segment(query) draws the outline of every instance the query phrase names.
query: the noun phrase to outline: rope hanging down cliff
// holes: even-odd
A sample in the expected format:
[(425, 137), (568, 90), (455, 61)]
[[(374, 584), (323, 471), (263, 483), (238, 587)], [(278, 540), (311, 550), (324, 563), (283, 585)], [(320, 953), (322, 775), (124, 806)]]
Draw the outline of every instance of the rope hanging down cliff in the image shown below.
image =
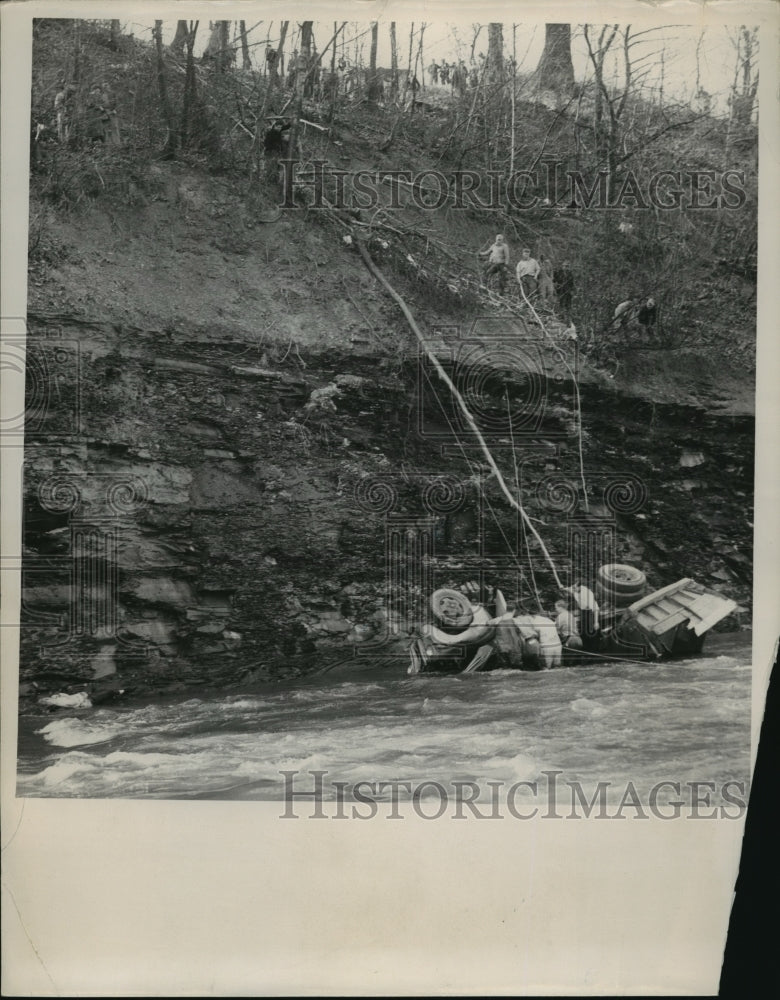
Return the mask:
[(360, 240), (354, 238), (353, 242), (370, 272), (374, 275), (400, 307), (409, 325), (441, 380), (446, 384), (459, 406), (470, 428), (476, 437), (488, 463), (502, 491), (512, 507), (518, 511), (524, 523), (538, 543), (550, 567), (557, 586), (562, 590), (564, 587), (551, 556), (542, 539), (520, 503), (511, 493), (479, 429), (462, 396), (439, 361), (427, 345), (424, 337), (404, 299), (393, 287), (373, 260)]

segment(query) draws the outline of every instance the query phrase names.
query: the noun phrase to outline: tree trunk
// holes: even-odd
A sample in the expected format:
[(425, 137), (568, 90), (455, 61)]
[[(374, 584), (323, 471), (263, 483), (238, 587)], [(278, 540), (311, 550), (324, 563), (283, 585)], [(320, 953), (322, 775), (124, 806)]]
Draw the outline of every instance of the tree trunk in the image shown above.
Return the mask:
[(81, 80), (82, 59), (81, 58), (81, 29), (82, 21), (77, 19), (74, 22), (73, 68), (72, 81), (77, 87)]
[(216, 21), (211, 23), (211, 34), (203, 55), (205, 61), (212, 60), (218, 72), (225, 72), (233, 58), (233, 52), (229, 45), (229, 21)]
[(167, 139), (162, 153), (163, 158), (170, 159), (176, 154), (176, 132), (173, 114), (168, 91), (164, 62), (162, 38), (162, 20), (155, 20), (154, 33), (155, 39), (157, 72), (161, 106), (163, 115), (167, 128)]
[[(290, 161), (298, 160), (298, 153), (300, 122), (303, 112), (303, 101), (306, 91), (311, 88), (311, 78), (308, 71), (311, 67), (312, 51), (312, 33), (313, 21), (303, 21), (301, 28), (301, 49), (298, 66), (295, 76), (295, 88), (292, 100), (293, 104), (292, 121), (289, 137), (288, 151)], [(284, 175), (284, 203), (288, 208), (294, 204), (293, 195), (293, 177), (294, 169), (291, 161)]]
[(220, 46), (219, 33), (219, 22), (215, 22), (209, 21), (210, 35), (201, 59), (205, 62), (212, 60), (216, 61)]
[(229, 44), (229, 21), (225, 20), (220, 22), (220, 31), (219, 35), (220, 41), (220, 49), (218, 63), (219, 72), (225, 72), (233, 62), (234, 54)]
[(504, 69), (503, 62), (503, 36), (501, 23), (488, 23), (488, 43), (487, 70), (488, 84), (492, 86), (503, 82)]
[[(314, 84), (310, 73), (312, 56), (312, 43), (313, 39), (312, 30), (315, 21), (304, 21), (301, 27), (301, 53), (295, 80), (295, 90), (298, 98), (311, 97)], [(293, 135), (290, 135), (290, 148), (292, 148)]]
[(175, 35), (170, 45), (170, 50), (172, 54), (178, 58), (182, 57), (184, 53), (185, 44), (188, 32), (188, 29), (186, 20), (178, 20)]
[(511, 89), (510, 93), (511, 103), (510, 153), (509, 176), (511, 177), (514, 173), (516, 137), (516, 73), (517, 69), (516, 56), (516, 24), (512, 25), (512, 78), (510, 82)]
[(240, 20), (239, 25), (242, 50), (243, 70), (251, 70), (251, 60), (248, 43), (245, 20)]
[(737, 77), (741, 70), (742, 80), (741, 92), (737, 88), (736, 78), (732, 91), (731, 105), (733, 118), (742, 126), (748, 126), (751, 122), (758, 84), (758, 70), (754, 75), (755, 63), (756, 36), (745, 27), (741, 27), (741, 35), (737, 44), (737, 60), (738, 64)]
[(379, 97), (379, 82), (377, 78), (377, 69), (376, 65), (378, 42), (378, 21), (373, 21), (371, 27), (371, 40), (367, 95), (369, 101), (376, 102)]
[(478, 24), (474, 26), (474, 32), (471, 45), (470, 54), (470, 65), (475, 65), (475, 47), (480, 33), (483, 26)]
[(185, 40), (187, 52), (184, 91), (183, 96), (181, 138), (184, 146), (188, 145), (191, 137), (193, 112), (196, 101), (196, 80), (194, 56), (194, 45), (199, 21), (189, 22), (187, 36)]
[(567, 24), (548, 23), (545, 27), (545, 45), (537, 69), (538, 87), (542, 90), (551, 90), (561, 94), (570, 94), (574, 84), (574, 74), (571, 50), (571, 25)]
[[(414, 30), (414, 22), (412, 22), (410, 30), (408, 60), (408, 67), (404, 85), (402, 104), (405, 105), (408, 91), (411, 85), (412, 79), (412, 61)], [(413, 93), (412, 108), (414, 105), (414, 95)]]
[(417, 57), (415, 61), (414, 77), (417, 77), (417, 69), (419, 65), (420, 73), (418, 80), (421, 90), (425, 91), (425, 78), (423, 54), (423, 44), (424, 32), (427, 24), (423, 22), (420, 29), (420, 37)]
[[(419, 78), (421, 86), (421, 90), (425, 91), (425, 65), (423, 53), (423, 40), (426, 23), (423, 23), (421, 27), (419, 47), (419, 58), (420, 76)], [(415, 69), (415, 75), (416, 73), (417, 63)]]
[(280, 32), (280, 39), (276, 51), (276, 56), (269, 70), (269, 82), (267, 95), (269, 95), (279, 75), (279, 68), (281, 61), (287, 32), (290, 20), (282, 22)]
[[(329, 125), (332, 126), (335, 116), (335, 111), (339, 90), (339, 78), (336, 67), (336, 44), (334, 40), (331, 56), (331, 63), (330, 80), (329, 84), (330, 90)], [(334, 39), (337, 31), (337, 22), (334, 21)]]
[(583, 25), (583, 32), (589, 55), (594, 71), (595, 82), (593, 130), (594, 136), (594, 150), (600, 169), (605, 166), (610, 171), (615, 161), (617, 136), (617, 124), (604, 77), (604, 63), (607, 53), (617, 34), (619, 25), (602, 26), (595, 50), (592, 44), (588, 25)]
[(117, 19), (112, 19), (110, 23), (110, 46), (113, 51), (118, 51), (119, 46), (120, 28), (120, 21)]
[(393, 101), (397, 100), (399, 90), (398, 67), (398, 57), (396, 33), (396, 21), (391, 21), (390, 26), (391, 58), (391, 79), (390, 83), (391, 91), (391, 97)]

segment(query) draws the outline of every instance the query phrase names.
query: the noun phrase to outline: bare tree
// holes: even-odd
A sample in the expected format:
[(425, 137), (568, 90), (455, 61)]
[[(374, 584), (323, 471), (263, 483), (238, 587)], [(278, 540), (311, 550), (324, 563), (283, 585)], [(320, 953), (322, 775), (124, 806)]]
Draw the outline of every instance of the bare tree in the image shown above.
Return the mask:
[[(423, 51), (423, 43), (424, 35), (427, 25), (423, 22), (420, 28), (419, 41), (413, 70), (412, 81), (413, 92), (415, 89), (415, 81), (424, 91), (424, 74)], [(417, 76), (418, 66), (419, 68), (421, 81)], [(413, 108), (415, 100), (413, 93)]]
[(739, 30), (736, 40), (732, 39), (736, 52), (736, 63), (734, 81), (731, 89), (730, 102), (731, 116), (740, 125), (745, 126), (751, 123), (759, 83), (758, 62), (758, 28), (749, 29), (743, 25)]
[(247, 70), (251, 69), (251, 59), (249, 49), (245, 20), (240, 20), (239, 27), (242, 51), (242, 61), (243, 69)]
[(596, 43), (592, 39), (589, 25), (583, 25), (583, 31), (595, 77), (594, 112), (593, 126), (595, 152), (600, 163), (606, 166), (608, 185), (610, 191), (617, 164), (619, 121), (628, 92), (630, 81), (630, 62), (627, 57), (630, 25), (625, 29), (624, 36), (626, 43), (626, 84), (619, 104), (617, 97), (611, 97), (604, 76), (604, 64), (606, 57), (618, 34), (619, 25), (603, 25)]
[(420, 79), (422, 90), (425, 91), (425, 76), (424, 67), (425, 67), (423, 51), (423, 41), (426, 25), (424, 22), (421, 27), (420, 36), (418, 56), (419, 56), (420, 75)]
[(398, 62), (398, 55), (396, 33), (396, 21), (391, 21), (390, 26), (391, 60), (391, 79), (390, 81), (391, 95), (392, 100), (397, 100), (399, 89)]
[(371, 39), (368, 80), (367, 83), (367, 95), (369, 101), (376, 102), (380, 95), (380, 87), (377, 75), (377, 68), (376, 64), (377, 60), (378, 36), (378, 21), (373, 21), (371, 25)]
[(212, 60), (215, 67), (219, 72), (225, 72), (235, 59), (235, 54), (229, 43), (229, 21), (215, 21), (210, 24), (211, 34), (203, 55), (203, 60)]
[(545, 46), (537, 67), (537, 77), (538, 85), (541, 90), (552, 90), (561, 94), (571, 94), (574, 82), (574, 74), (571, 47), (571, 24), (547, 23), (545, 27)]
[[(409, 39), (408, 60), (408, 67), (404, 83), (404, 87), (402, 99), (402, 104), (406, 105), (407, 94), (412, 81), (412, 61), (414, 34), (414, 21), (411, 24)], [(412, 108), (414, 104), (414, 98), (413, 96)]]
[[(300, 89), (299, 98), (312, 97), (313, 87), (313, 80), (309, 71), (312, 67), (313, 49), (313, 21), (304, 21), (301, 26), (300, 45), (300, 53), (301, 65), (296, 76), (296, 94)], [(301, 88), (297, 87), (299, 82), (302, 84)], [(292, 135), (290, 145), (292, 150)]]
[(172, 158), (175, 154), (177, 146), (177, 137), (172, 108), (168, 91), (164, 60), (162, 37), (162, 20), (155, 20), (154, 31), (157, 73), (161, 107), (167, 130), (166, 142), (162, 154), (163, 158)]
[(178, 58), (182, 57), (184, 53), (185, 43), (188, 32), (187, 20), (177, 20), (177, 26), (175, 34), (170, 46), (171, 53)]
[(504, 78), (503, 39), (502, 23), (489, 23), (488, 28), (487, 80), (490, 86), (502, 83)]
[(517, 73), (516, 50), (516, 24), (512, 24), (512, 77), (510, 85), (511, 111), (510, 138), (510, 151), (509, 172), (510, 178), (514, 173), (515, 152), (516, 134), (516, 77)]
[(473, 35), (470, 50), (470, 63), (473, 67), (475, 63), (475, 49), (477, 41), (482, 29), (482, 24), (473, 24)]
[(72, 81), (77, 86), (81, 81), (82, 59), (81, 43), (82, 29), (82, 24), (86, 23), (79, 19), (74, 19), (73, 28), (73, 64)]
[[(648, 118), (645, 129), (637, 130), (626, 110), (636, 104), (630, 100), (652, 68), (663, 62), (657, 53), (636, 56), (632, 53), (655, 29), (633, 33), (631, 24), (622, 29), (618, 24), (602, 26), (597, 40), (593, 36), (593, 26), (583, 25), (583, 32), (595, 78), (593, 125), (594, 149), (599, 168), (606, 175), (607, 197), (612, 198), (619, 173), (626, 162), (673, 130), (685, 127), (702, 118), (705, 113), (691, 113), (690, 107), (682, 104), (675, 108), (657, 103), (658, 115)], [(609, 87), (605, 78), (604, 67), (607, 54), (617, 39), (621, 42), (621, 56), (617, 62), (622, 65), (623, 79), (619, 86), (616, 81)]]
[(194, 110), (197, 98), (197, 85), (194, 56), (194, 47), (199, 21), (189, 21), (185, 43), (187, 55), (186, 61), (185, 80), (183, 99), (182, 114), (181, 139), (184, 145), (188, 144), (192, 134)]
[(229, 43), (229, 29), (230, 21), (224, 20), (220, 22), (220, 50), (217, 64), (220, 71), (223, 72), (234, 62), (235, 54)]
[(281, 62), (284, 46), (289, 25), (289, 20), (282, 22), (280, 30), (280, 37), (276, 51), (276, 55), (269, 68), (269, 84), (267, 93), (267, 97), (273, 88), (278, 78), (279, 72), (279, 66)]

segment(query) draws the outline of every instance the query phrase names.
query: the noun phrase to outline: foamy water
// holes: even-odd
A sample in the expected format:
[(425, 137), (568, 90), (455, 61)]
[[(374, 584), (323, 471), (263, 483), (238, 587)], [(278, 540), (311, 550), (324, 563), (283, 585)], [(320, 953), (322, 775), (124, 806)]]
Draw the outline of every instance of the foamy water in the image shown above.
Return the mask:
[(326, 771), (325, 796), (331, 795), (330, 782), (429, 781), (475, 781), (484, 789), (488, 782), (534, 781), (546, 770), (559, 769), (564, 778), (592, 788), (600, 781), (611, 781), (618, 790), (630, 780), (642, 792), (658, 781), (747, 781), (749, 765), (750, 665), (732, 655), (666, 664), (615, 664), (532, 673), (505, 671), (440, 678), (419, 677), (371, 682), (320, 683), (250, 694), (171, 701), (134, 708), (65, 709), (20, 720), (18, 796), (74, 797), (282, 799), (285, 771)]

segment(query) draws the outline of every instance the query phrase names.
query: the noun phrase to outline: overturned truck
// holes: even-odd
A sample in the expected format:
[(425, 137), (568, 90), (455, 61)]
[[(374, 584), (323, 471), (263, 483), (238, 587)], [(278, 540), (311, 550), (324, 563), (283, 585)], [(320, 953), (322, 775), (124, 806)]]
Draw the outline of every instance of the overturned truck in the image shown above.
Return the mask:
[(701, 653), (708, 630), (736, 609), (737, 603), (687, 578), (648, 594), (644, 574), (633, 566), (612, 564), (599, 568), (594, 592), (581, 585), (564, 588), (564, 599), (556, 605), (557, 619), (510, 610), (500, 590), (496, 590), (490, 606), (466, 593), (447, 589), (437, 590), (431, 597), (432, 620), (411, 643), (408, 674), (435, 673), (464, 673), (501, 668), (535, 670), (613, 660), (643, 661), (689, 657)]

